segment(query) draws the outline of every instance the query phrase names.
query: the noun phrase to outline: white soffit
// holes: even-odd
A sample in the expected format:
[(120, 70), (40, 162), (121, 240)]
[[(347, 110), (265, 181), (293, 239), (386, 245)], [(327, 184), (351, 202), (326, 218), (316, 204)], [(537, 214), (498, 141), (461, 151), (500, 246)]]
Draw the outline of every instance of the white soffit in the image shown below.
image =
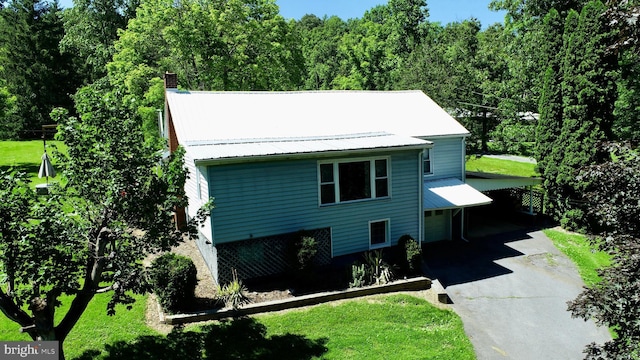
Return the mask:
[(425, 138), (437, 136), (461, 135), (465, 136), (470, 133), (459, 123), (431, 99), (421, 91), (310, 91), (288, 92), (216, 92), (180, 91), (169, 89), (166, 94), (169, 107), (178, 139), (181, 144), (194, 141), (242, 139), (321, 137), (339, 135), (381, 132), (398, 135)]
[(423, 200), (424, 210), (446, 209), (485, 205), (491, 203), (492, 199), (456, 178), (448, 178), (444, 179), (427, 181), (424, 182)]

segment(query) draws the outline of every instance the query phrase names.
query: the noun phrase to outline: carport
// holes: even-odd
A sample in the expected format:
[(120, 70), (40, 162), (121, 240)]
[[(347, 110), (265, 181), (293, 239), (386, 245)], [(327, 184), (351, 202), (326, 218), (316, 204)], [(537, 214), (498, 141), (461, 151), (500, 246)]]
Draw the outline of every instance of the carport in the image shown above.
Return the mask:
[(524, 177), (500, 174), (477, 172), (466, 172), (466, 184), (490, 197), (493, 201), (490, 206), (484, 206), (467, 214), (466, 223), (466, 229), (476, 234), (496, 233), (489, 228), (513, 230), (512, 222), (516, 219), (520, 220), (524, 218), (528, 221), (532, 220), (533, 216), (544, 213), (543, 204), (544, 200), (541, 192), (537, 191), (536, 187), (542, 183), (542, 178), (536, 177)]
[(492, 199), (457, 178), (447, 178), (435, 180), (425, 181), (423, 191), (424, 229), (424, 242), (426, 243), (460, 238), (464, 231), (463, 227), (464, 221), (464, 209), (468, 207), (486, 205), (491, 203)]

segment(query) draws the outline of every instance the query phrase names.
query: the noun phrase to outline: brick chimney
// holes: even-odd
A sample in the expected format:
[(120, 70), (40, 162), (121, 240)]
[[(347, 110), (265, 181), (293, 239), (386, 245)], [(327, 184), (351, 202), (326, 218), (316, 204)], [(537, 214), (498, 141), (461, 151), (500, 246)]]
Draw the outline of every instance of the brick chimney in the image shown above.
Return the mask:
[[(169, 105), (166, 99), (166, 92), (170, 89), (177, 89), (177, 74), (166, 72), (164, 75), (165, 99), (165, 125), (167, 128), (169, 151), (172, 153), (177, 149), (179, 145), (176, 134)], [(186, 225), (186, 213), (185, 208), (174, 208), (174, 222), (177, 229), (184, 230)]]
[(177, 74), (173, 73), (166, 72), (164, 76), (164, 83), (165, 89), (177, 89)]

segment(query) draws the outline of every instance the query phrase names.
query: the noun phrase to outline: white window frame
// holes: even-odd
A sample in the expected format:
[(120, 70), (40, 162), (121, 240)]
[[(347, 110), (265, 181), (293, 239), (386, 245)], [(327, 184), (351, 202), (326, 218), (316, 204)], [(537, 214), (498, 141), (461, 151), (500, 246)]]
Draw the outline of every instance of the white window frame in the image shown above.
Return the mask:
[[(390, 246), (391, 230), (390, 218), (372, 220), (368, 222), (369, 240), (369, 250), (382, 248)], [(385, 223), (385, 243), (372, 244), (372, 223)]]
[[(422, 163), (423, 175), (425, 177), (433, 176), (434, 174), (434, 166), (433, 153), (432, 148), (428, 148), (424, 150)], [(424, 164), (425, 162), (428, 157), (430, 172), (424, 172)]]
[[(379, 157), (355, 158), (349, 158), (334, 160), (318, 161), (317, 167), (318, 199), (318, 203), (320, 207), (342, 204), (391, 198), (391, 191), (392, 187), (391, 182), (391, 160), (389, 156), (383, 156)], [(370, 181), (371, 197), (367, 198), (352, 200), (340, 201), (340, 196), (339, 165), (341, 164), (359, 162), (368, 162), (370, 163)], [(333, 184), (334, 190), (334, 202), (322, 204), (322, 185), (330, 185)], [(321, 173), (321, 165), (332, 164), (333, 168), (333, 182), (322, 182)], [(381, 179), (386, 179), (387, 183), (387, 195), (383, 196), (377, 196), (376, 189), (376, 181)], [(377, 177), (375, 163), (378, 160), (386, 160), (386, 177)]]

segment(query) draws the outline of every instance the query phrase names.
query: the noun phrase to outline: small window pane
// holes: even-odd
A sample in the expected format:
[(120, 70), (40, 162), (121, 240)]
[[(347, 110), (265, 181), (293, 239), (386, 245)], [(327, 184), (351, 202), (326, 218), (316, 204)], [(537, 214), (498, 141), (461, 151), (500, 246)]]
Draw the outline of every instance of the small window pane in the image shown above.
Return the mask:
[(387, 177), (387, 161), (383, 159), (381, 160), (377, 160), (375, 161), (375, 165), (376, 177)]
[(326, 204), (335, 203), (335, 196), (334, 185), (332, 184), (324, 184), (326, 185), (321, 185), (321, 204)]
[(320, 166), (321, 178), (321, 182), (324, 183), (334, 182), (333, 171), (333, 164), (321, 164)]
[(374, 222), (370, 224), (371, 240), (371, 245), (375, 245), (384, 244), (387, 242), (387, 221), (381, 221), (379, 222)]
[(375, 184), (376, 182), (376, 197), (385, 197), (389, 195), (388, 192), (388, 181), (385, 177), (384, 179), (376, 179)]

